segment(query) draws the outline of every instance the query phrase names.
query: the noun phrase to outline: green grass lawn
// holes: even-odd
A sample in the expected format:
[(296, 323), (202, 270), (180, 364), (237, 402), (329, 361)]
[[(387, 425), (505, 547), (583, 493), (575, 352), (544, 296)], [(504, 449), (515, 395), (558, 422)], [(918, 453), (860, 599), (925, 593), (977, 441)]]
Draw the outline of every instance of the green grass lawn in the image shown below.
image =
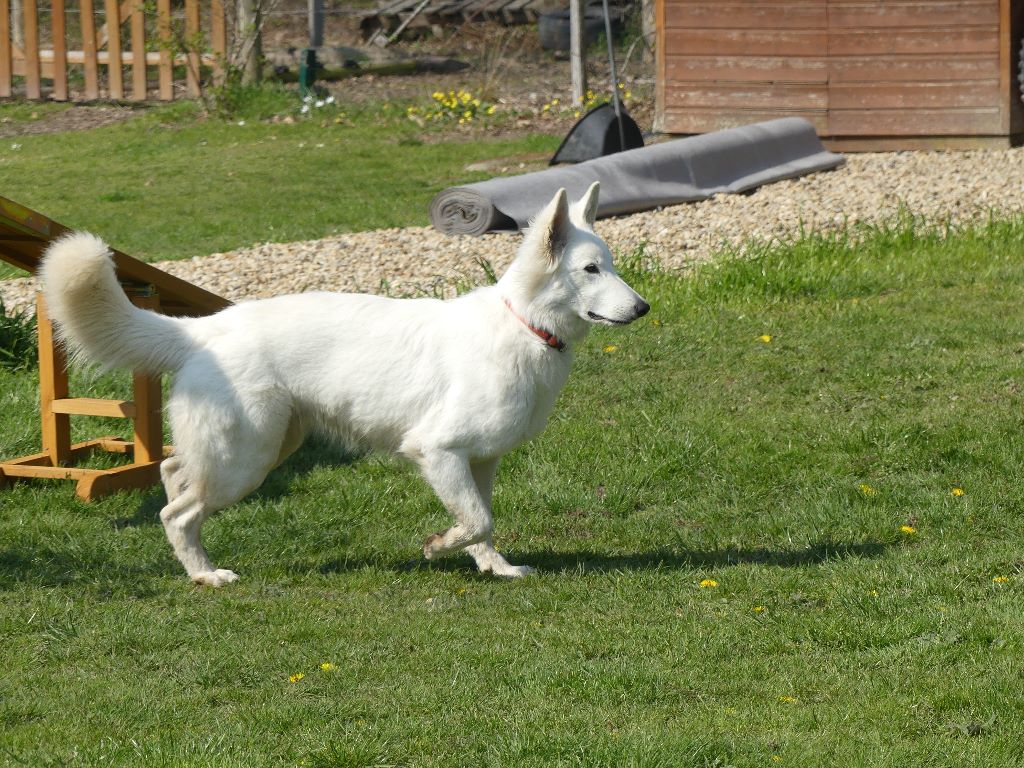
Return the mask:
[[(411, 468), (385, 457), (341, 457), (324, 445), (310, 445), (269, 478), (263, 489), (206, 525), (206, 543), (217, 563), (240, 571), (243, 581), (217, 592), (191, 587), (174, 559), (156, 517), (164, 496), (156, 489), (81, 505), (68, 485), (18, 484), (0, 496), (0, 765), (239, 766), (1010, 766), (1024, 763), (1024, 699), (1021, 689), (1024, 505), (1024, 220), (944, 238), (908, 226), (768, 248), (752, 261), (723, 261), (684, 277), (626, 271), (655, 309), (628, 329), (597, 329), (579, 353), (576, 369), (545, 434), (506, 457), (495, 497), (498, 545), (512, 561), (539, 567), (539, 575), (512, 583), (475, 574), (466, 556), (426, 565), (419, 554), (422, 538), (446, 524), (440, 504)], [(0, 371), (0, 455), (35, 451), (34, 376)], [(78, 379), (102, 394), (123, 385), (110, 378)], [(83, 438), (111, 426), (77, 425)]]
[[(485, 159), (555, 151), (558, 137), (535, 135), (472, 139), (433, 125), (422, 129), (407, 119), (403, 106), (386, 104), (357, 109), (329, 105), (301, 116), (297, 97), (278, 94), (267, 103), (248, 104), (230, 120), (202, 118), (189, 103), (155, 108), (125, 123), (79, 132), (19, 136), (0, 140), (0, 195), (35, 209), (68, 226), (97, 232), (115, 247), (144, 260), (177, 259), (223, 251), (263, 242), (285, 242), (319, 238), (335, 233), (428, 224), (428, 204), (435, 194), (447, 186), (485, 179), (488, 173), (466, 171), (466, 165)], [(0, 106), (0, 112), (13, 120), (27, 120), (24, 106)], [(289, 117), (292, 123), (262, 121), (268, 114)], [(22, 274), (0, 263), (0, 278)]]

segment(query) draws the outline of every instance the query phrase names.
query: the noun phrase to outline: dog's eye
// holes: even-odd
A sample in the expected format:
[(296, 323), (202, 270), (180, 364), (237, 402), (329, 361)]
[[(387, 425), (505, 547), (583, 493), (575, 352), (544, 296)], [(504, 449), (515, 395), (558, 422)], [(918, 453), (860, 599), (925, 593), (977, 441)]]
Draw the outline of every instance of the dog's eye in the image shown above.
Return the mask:
[(584, 269), (587, 273), (596, 274), (600, 271), (596, 264), (588, 264)]

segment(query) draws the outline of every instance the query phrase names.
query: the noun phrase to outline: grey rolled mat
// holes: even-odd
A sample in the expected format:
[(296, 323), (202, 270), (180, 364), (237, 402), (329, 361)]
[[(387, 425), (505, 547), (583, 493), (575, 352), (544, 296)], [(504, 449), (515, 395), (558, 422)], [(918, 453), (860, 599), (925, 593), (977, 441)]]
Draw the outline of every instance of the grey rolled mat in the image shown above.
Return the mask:
[(626, 214), (672, 204), (706, 199), (720, 192), (740, 193), (764, 184), (837, 167), (845, 161), (841, 155), (826, 151), (808, 120), (794, 117), (767, 121), (666, 142), (605, 156), (577, 164), (448, 188), (437, 194), (429, 206), (432, 225), (443, 233), (479, 235), (489, 231), (523, 229), (560, 188), (566, 188), (571, 201), (580, 198), (594, 180), (601, 183), (598, 217)]

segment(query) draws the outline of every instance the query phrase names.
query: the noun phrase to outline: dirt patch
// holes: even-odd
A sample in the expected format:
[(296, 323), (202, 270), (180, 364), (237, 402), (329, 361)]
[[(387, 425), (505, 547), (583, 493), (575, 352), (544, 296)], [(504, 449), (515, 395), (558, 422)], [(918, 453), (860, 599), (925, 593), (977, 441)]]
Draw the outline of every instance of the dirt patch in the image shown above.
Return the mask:
[(34, 116), (30, 115), (27, 120), (14, 120), (10, 118), (0, 118), (0, 137), (10, 137), (24, 135), (34, 135), (86, 130), (122, 122), (132, 119), (143, 112), (145, 108), (116, 105), (72, 105), (62, 109), (41, 111)]

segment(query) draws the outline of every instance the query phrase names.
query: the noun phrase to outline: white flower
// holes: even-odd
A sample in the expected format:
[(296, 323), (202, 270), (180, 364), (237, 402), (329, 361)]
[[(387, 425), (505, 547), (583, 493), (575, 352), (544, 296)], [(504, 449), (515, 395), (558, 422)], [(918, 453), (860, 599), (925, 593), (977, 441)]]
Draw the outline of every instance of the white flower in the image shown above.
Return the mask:
[(244, 126), (246, 123), (246, 121), (244, 120), (239, 120), (237, 123), (238, 126)]
[(308, 104), (304, 104), (301, 108), (300, 113), (304, 114), (308, 113), (310, 108)]
[(314, 105), (318, 108), (324, 107), (325, 101), (321, 100), (317, 100)]

